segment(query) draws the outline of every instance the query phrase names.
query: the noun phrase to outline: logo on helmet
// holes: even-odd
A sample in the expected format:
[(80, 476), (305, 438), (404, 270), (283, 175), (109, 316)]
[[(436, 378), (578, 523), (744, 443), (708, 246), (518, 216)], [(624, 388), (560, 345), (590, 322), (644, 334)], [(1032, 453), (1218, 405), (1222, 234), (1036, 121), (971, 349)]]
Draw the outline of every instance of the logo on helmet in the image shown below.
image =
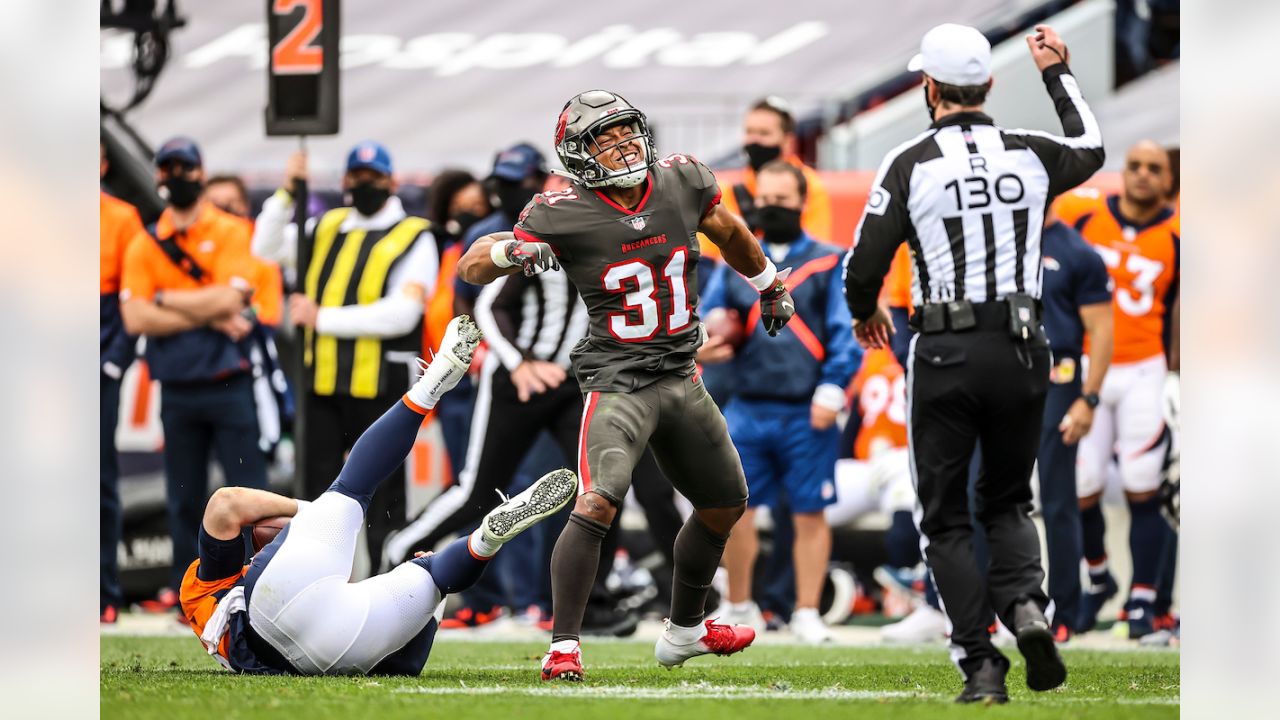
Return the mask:
[(563, 142), (565, 134), (569, 111), (569, 107), (566, 107), (559, 116), (556, 129), (555, 138), (556, 146)]

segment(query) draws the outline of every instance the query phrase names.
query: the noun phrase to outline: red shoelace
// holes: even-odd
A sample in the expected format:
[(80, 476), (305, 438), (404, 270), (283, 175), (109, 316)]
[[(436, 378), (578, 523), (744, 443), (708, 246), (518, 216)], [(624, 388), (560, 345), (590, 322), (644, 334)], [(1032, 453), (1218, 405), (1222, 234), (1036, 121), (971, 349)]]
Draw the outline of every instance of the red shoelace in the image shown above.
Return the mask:
[(721, 624), (715, 624), (709, 619), (706, 623), (707, 633), (701, 640), (712, 652), (721, 652), (732, 650), (736, 643), (736, 637), (732, 626)]

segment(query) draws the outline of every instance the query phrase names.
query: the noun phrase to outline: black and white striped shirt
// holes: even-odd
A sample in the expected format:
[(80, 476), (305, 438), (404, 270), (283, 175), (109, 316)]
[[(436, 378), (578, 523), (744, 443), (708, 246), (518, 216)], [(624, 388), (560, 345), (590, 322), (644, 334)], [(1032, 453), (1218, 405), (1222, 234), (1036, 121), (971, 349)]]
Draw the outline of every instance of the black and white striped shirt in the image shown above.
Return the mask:
[(566, 369), (570, 368), (570, 352), (579, 339), (585, 336), (588, 326), (587, 310), (576, 290), (564, 273), (542, 273), (531, 278), (516, 274), (502, 277), (485, 287), (475, 302), (475, 316), (492, 352), (507, 371), (512, 371), (527, 358), (553, 362)]
[(874, 313), (881, 286), (899, 244), (909, 242), (913, 259), (913, 300), (916, 305), (965, 299), (974, 302), (998, 301), (1015, 292), (1040, 297), (1042, 262), (1041, 232), (1046, 210), (1053, 198), (1090, 178), (1102, 165), (1105, 156), (1099, 126), (1065, 63), (1046, 68), (1042, 76), (1063, 126), (1064, 136), (1029, 130), (999, 128), (986, 114), (971, 112), (952, 114), (933, 124), (929, 130), (892, 150), (881, 164), (844, 267), (847, 300), (854, 319), (865, 320)]

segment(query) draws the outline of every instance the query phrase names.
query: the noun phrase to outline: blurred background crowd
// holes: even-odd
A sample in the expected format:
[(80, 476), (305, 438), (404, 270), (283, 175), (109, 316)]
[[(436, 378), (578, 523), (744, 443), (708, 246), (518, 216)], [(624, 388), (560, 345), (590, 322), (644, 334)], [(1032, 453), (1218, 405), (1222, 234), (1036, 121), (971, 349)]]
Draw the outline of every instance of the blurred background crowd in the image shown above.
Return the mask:
[[(967, 0), (956, 2), (834, 4), (815, 0), (754, 6), (731, 20), (712, 7), (658, 1), (640, 18), (563, 15), (551, 22), (533, 10), (458, 3), (373, 3), (343, 17), (343, 132), (304, 141), (265, 138), (260, 122), (265, 37), (260, 8), (104, 0), (102, 44), (101, 365), (102, 622), (115, 623), (121, 612), (174, 613), (180, 574), (195, 556), (195, 533), (206, 497), (221, 484), (263, 487), (310, 499), (330, 484), (355, 438), (409, 387), (414, 358), (427, 353), (453, 314), (474, 313), (490, 337), (471, 374), (427, 419), (402, 474), (375, 497), (355, 575), (376, 572), (474, 527), (495, 489), (514, 494), (552, 467), (575, 466), (577, 415), (538, 409), (575, 390), (566, 353), (585, 328), (544, 283), (515, 292), (481, 290), (455, 278), (454, 263), (476, 237), (510, 228), (534, 193), (566, 187), (551, 149), (553, 122), (565, 98), (595, 85), (619, 92), (648, 114), (661, 153), (690, 152), (716, 170), (725, 205), (745, 218), (780, 266), (812, 242), (848, 247), (881, 156), (927, 126), (917, 74), (904, 69), (922, 33), (941, 19), (975, 25), (992, 40), (995, 83), (988, 109), (1001, 124), (1057, 131), (1055, 114), (1021, 43), (1027, 27), (1048, 20), (1072, 47), (1072, 67), (1101, 122), (1108, 152), (1107, 167), (1087, 185), (1098, 194), (1177, 214), (1178, 0)], [(835, 326), (798, 339), (823, 367), (821, 377), (785, 398), (744, 391), (743, 379), (759, 363), (751, 304), (735, 304), (731, 275), (704, 242), (698, 282), (710, 339), (700, 355), (708, 387), (729, 416), (733, 439), (779, 479), (769, 487), (749, 475), (755, 512), (734, 532), (717, 592), (722, 613), (814, 643), (831, 639), (826, 628), (848, 622), (882, 623), (886, 640), (941, 639), (946, 627), (921, 563), (905, 445), (904, 346), (860, 354)], [(668, 605), (672, 538), (688, 509), (656, 470), (642, 462), (633, 494), (608, 540), (583, 632), (624, 637)], [(550, 627), (549, 555), (568, 512), (513, 542), (479, 586), (453, 602), (443, 628), (475, 633), (512, 623)], [(1117, 489), (1103, 496), (1111, 574), (1126, 582), (1130, 546), (1125, 498)], [(1132, 637), (1173, 629), (1174, 537), (1158, 536), (1157, 621)], [(903, 323), (910, 311), (911, 267), (903, 248), (882, 298)], [(501, 440), (518, 417), (537, 439), (524, 457), (505, 457)], [(1076, 588), (1093, 589), (1098, 558), (1087, 546), (1075, 559)], [(1091, 612), (1125, 620), (1124, 596), (1111, 589)], [(771, 416), (770, 402), (798, 404), (804, 415), (799, 429)], [(1132, 148), (1153, 148), (1155, 161), (1132, 163)], [(1093, 627), (1074, 618), (1061, 624), (1067, 635)]]

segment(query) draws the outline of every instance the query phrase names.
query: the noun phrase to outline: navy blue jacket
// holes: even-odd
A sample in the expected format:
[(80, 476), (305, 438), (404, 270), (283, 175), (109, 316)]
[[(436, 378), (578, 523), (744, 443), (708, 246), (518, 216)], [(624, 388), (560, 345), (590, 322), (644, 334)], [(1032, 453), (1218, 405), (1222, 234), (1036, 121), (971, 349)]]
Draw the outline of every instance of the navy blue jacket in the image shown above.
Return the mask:
[(746, 339), (729, 365), (732, 372), (734, 395), (742, 399), (809, 403), (818, 385), (834, 385), (843, 392), (859, 366), (862, 354), (852, 335), (850, 313), (844, 299), (839, 260), (844, 253), (839, 248), (815, 241), (806, 234), (791, 244), (785, 259), (773, 258), (778, 268), (791, 267), (792, 271), (787, 283), (796, 305), (796, 315), (776, 337), (769, 337), (759, 317), (759, 292), (738, 273), (725, 264), (716, 270), (702, 295), (701, 315), (716, 307), (736, 310), (748, 325)]
[(1055, 358), (1081, 356), (1085, 330), (1079, 314), (1080, 307), (1091, 304), (1110, 303), (1112, 298), (1111, 281), (1103, 259), (1083, 239), (1079, 233), (1062, 223), (1056, 222), (1043, 230), (1043, 275), (1042, 300), (1044, 311), (1043, 323)]

